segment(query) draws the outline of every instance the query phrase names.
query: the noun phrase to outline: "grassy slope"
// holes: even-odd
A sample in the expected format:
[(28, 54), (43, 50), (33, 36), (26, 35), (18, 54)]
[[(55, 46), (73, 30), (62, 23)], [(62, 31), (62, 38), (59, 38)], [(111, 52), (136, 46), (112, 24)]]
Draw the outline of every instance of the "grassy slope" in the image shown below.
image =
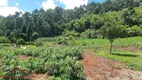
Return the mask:
[(121, 50), (112, 50), (116, 52), (112, 54), (114, 55), (110, 54), (109, 54), (105, 51), (99, 51), (97, 54), (97, 55), (102, 56), (106, 58), (107, 58), (117, 61), (121, 61), (127, 64), (125, 65), (132, 69), (138, 70), (142, 70), (142, 66), (141, 68), (142, 64), (141, 65), (142, 61), (142, 53), (140, 52), (133, 52)]
[[(129, 38), (120, 38), (115, 40), (113, 44), (115, 46), (129, 46), (137, 43), (138, 42), (142, 42), (142, 37), (133, 37)], [(110, 45), (109, 40), (103, 39), (78, 39), (80, 40), (76, 40), (76, 44), (84, 44), (84, 43), (88, 45), (102, 46), (106, 46)]]
[[(90, 48), (91, 50), (96, 52), (97, 54), (97, 55), (107, 58), (117, 61), (121, 61), (127, 64), (125, 65), (132, 69), (139, 70), (141, 70), (142, 72), (142, 52), (134, 52), (126, 50), (120, 50), (113, 48), (113, 55), (108, 53), (109, 49), (109, 46), (110, 44), (108, 40), (98, 39), (79, 39), (81, 40), (76, 40), (76, 43), (79, 44), (86, 44), (87, 48)], [(141, 46), (142, 44), (142, 37), (134, 37), (130, 38), (123, 38), (115, 40), (115, 43), (114, 41), (113, 46), (132, 46), (138, 43), (140, 43)]]

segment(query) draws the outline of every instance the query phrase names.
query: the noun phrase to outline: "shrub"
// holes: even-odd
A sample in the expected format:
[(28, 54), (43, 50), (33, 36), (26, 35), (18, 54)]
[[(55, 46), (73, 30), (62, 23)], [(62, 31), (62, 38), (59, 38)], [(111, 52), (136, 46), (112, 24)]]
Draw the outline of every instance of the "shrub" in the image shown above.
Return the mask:
[(87, 29), (89, 30), (87, 30), (81, 34), (82, 37), (87, 38), (97, 38), (98, 34), (99, 33), (95, 30)]
[(25, 44), (25, 41), (21, 38), (17, 40), (16, 43), (18, 45)]
[(129, 33), (128, 33), (130, 37), (138, 36), (142, 36), (142, 28), (136, 25), (132, 26), (129, 30)]
[(58, 36), (60, 37), (57, 37), (57, 43), (59, 44), (63, 44), (65, 40), (64, 39), (62, 36)]
[(3, 31), (1, 29), (0, 31), (0, 36), (4, 35), (3, 34)]
[(138, 48), (142, 50), (142, 42), (138, 42), (133, 45), (135, 48)]
[(43, 45), (43, 43), (39, 42), (40, 43), (36, 43), (36, 47), (44, 46)]
[(26, 38), (28, 36), (24, 33), (19, 33), (19, 38), (21, 38), (25, 40), (26, 42)]
[(8, 41), (9, 40), (5, 37), (0, 37), (0, 43), (7, 43)]
[(68, 38), (69, 40), (73, 40), (75, 38), (73, 36), (69, 36)]
[(57, 38), (57, 43), (60, 44), (67, 44), (65, 45), (73, 44), (71, 45), (75, 44), (74, 41), (74, 37), (70, 35), (71, 36), (66, 37), (60, 36)]
[(35, 32), (33, 33), (32, 34), (32, 41), (34, 41), (39, 37), (39, 33)]

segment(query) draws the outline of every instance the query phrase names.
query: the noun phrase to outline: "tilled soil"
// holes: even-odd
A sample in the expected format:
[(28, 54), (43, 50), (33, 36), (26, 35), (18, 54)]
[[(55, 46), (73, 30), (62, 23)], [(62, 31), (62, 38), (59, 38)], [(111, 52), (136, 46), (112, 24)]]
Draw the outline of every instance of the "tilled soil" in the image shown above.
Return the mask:
[(30, 57), (22, 55), (18, 55), (18, 58), (23, 61), (24, 61), (30, 58)]
[(49, 76), (46, 74), (34, 74), (30, 75), (34, 77), (30, 79), (32, 80), (48, 80)]
[(136, 52), (142, 52), (142, 50), (139, 49), (134, 47), (135, 46), (131, 46), (125, 47), (115, 46), (114, 48), (121, 50), (126, 50)]
[(84, 58), (81, 62), (83, 63), (84, 67), (85, 77), (86, 75), (87, 80), (142, 80), (142, 72), (138, 71), (130, 70), (131, 69), (126, 69), (124, 68), (124, 64), (119, 62), (115, 62), (111, 60), (104, 58), (99, 57), (92, 53), (87, 52), (84, 54)]

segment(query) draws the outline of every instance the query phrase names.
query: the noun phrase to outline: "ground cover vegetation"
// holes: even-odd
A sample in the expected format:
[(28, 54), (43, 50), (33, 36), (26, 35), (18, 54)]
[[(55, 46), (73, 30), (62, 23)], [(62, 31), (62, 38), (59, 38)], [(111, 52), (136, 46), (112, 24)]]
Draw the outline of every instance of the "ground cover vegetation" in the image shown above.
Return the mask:
[[(43, 47), (39, 47), (37, 48), (33, 48), (24, 50), (19, 48), (19, 49), (17, 48), (13, 50), (2, 49), (0, 53), (1, 60), (2, 62), (2, 66), (1, 64), (2, 72), (3, 76), (12, 76), (11, 80), (12, 79), (16, 79), (14, 77), (17, 79), (21, 79), (21, 77), (26, 76), (28, 76), (33, 73), (40, 74), (46, 74), (49, 76), (54, 76), (60, 78), (58, 79), (67, 80), (83, 80), (85, 79), (83, 70), (83, 66), (81, 62), (77, 60), (79, 60), (83, 58), (83, 53), (81, 48), (79, 47), (73, 47), (67, 48), (63, 47), (63, 48), (56, 47), (56, 48), (51, 47), (47, 48)], [(18, 58), (18, 55), (23, 55), (30, 58), (23, 61)], [(22, 70), (25, 70), (25, 72), (15, 71), (11, 71), (16, 68), (16, 67)], [(8, 79), (10, 79), (9, 77)]]

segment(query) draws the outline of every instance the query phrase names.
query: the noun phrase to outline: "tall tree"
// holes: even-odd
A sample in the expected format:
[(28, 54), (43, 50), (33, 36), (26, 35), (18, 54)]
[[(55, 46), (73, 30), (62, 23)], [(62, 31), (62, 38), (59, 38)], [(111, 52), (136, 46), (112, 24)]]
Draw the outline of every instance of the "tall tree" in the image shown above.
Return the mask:
[(29, 18), (27, 27), (26, 31), (27, 39), (30, 43), (31, 41), (32, 34), (33, 32), (33, 27), (32, 20), (33, 19)]
[(112, 45), (115, 39), (120, 38), (128, 36), (126, 35), (128, 31), (127, 32), (127, 28), (122, 25), (116, 25), (118, 24), (115, 25), (110, 23), (108, 24), (107, 24), (102, 27), (101, 26), (100, 32), (103, 37), (108, 39), (110, 42), (110, 55), (112, 52)]

